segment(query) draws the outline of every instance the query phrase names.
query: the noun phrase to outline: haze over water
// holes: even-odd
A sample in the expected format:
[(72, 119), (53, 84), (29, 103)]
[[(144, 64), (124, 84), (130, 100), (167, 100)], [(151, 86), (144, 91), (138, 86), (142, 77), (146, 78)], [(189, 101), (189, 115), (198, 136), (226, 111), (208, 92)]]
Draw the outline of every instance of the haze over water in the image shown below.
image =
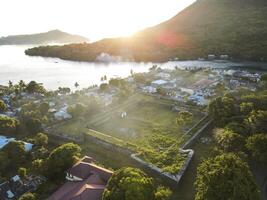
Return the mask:
[[(79, 83), (81, 88), (88, 87), (91, 85), (101, 83), (100, 78), (106, 75), (108, 79), (117, 77), (121, 77), (123, 78), (129, 76), (132, 69), (135, 73), (140, 72), (147, 72), (154, 63), (119, 62), (112, 63), (79, 62), (60, 60), (62, 59), (52, 58), (32, 57), (24, 55), (24, 50), (31, 46), (0, 46), (0, 67), (1, 71), (0, 76), (0, 85), (7, 85), (9, 80), (13, 82), (17, 82), (20, 80), (27, 82), (34, 80), (38, 82), (43, 83), (46, 88), (51, 89), (56, 89), (59, 87), (69, 87), (74, 89), (75, 81)], [(182, 67), (192, 66), (201, 67), (226, 67), (230, 65), (229, 63), (218, 63), (198, 61), (183, 61), (179, 62), (170, 62), (157, 64), (163, 68), (174, 68), (175, 66)]]

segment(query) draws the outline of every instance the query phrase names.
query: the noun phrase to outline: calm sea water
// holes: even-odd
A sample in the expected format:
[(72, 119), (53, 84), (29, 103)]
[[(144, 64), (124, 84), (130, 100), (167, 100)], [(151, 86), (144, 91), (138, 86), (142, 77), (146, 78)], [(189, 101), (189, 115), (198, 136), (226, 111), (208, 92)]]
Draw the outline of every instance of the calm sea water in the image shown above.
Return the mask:
[[(0, 85), (7, 85), (8, 81), (17, 82), (21, 80), (28, 82), (32, 80), (43, 83), (46, 88), (53, 89), (64, 86), (74, 88), (74, 83), (78, 82), (81, 88), (87, 87), (93, 84), (101, 84), (100, 78), (105, 75), (109, 78), (118, 77), (127, 77), (132, 69), (135, 72), (146, 72), (152, 65), (158, 63), (142, 63), (130, 62), (108, 63), (81, 62), (65, 61), (60, 59), (54, 58), (31, 57), (24, 54), (24, 50), (32, 46), (0, 46)], [(174, 68), (175, 66), (182, 67), (219, 67), (240, 66), (240, 63), (221, 63), (201, 61), (181, 61), (177, 62), (169, 62), (157, 64), (163, 68)]]

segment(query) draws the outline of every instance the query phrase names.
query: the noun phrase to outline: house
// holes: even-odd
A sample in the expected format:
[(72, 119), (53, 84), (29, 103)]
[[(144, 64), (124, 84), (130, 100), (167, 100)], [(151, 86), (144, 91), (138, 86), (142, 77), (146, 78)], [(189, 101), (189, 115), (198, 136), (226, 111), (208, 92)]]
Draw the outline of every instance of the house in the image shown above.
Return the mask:
[(220, 55), (220, 59), (223, 60), (228, 60), (229, 59), (229, 55)]
[(215, 60), (216, 56), (213, 54), (209, 54), (208, 56), (208, 60)]
[[(6, 145), (10, 142), (15, 140), (15, 138), (8, 138), (4, 136), (1, 136), (0, 134), (0, 150)], [(23, 142), (24, 143), (25, 151), (28, 152), (32, 150), (33, 144), (29, 143)]]
[(167, 73), (162, 72), (160, 73), (159, 73), (155, 76), (163, 79), (167, 79), (168, 80), (171, 76), (171, 75)]
[(214, 81), (207, 79), (202, 79), (198, 81), (193, 84), (193, 87), (196, 89), (200, 89), (206, 87), (212, 83)]
[(54, 116), (56, 120), (61, 120), (70, 119), (73, 117), (67, 112), (67, 108), (69, 107), (66, 106), (62, 108), (58, 111), (59, 112), (54, 113)]
[(157, 87), (156, 88), (160, 86), (162, 86), (168, 83), (167, 81), (160, 79), (158, 80), (156, 80), (151, 83), (152, 88), (153, 87)]
[(10, 180), (0, 184), (0, 199), (3, 200), (13, 200), (17, 199), (25, 193), (35, 191), (41, 183), (42, 184), (45, 180), (46, 179), (40, 176), (30, 176), (23, 179), (21, 179), (21, 177), (17, 175), (14, 175)]
[(157, 92), (157, 88), (150, 86), (146, 86), (142, 88), (142, 91), (148, 93), (156, 93)]
[(94, 163), (92, 158), (85, 156), (73, 166), (73, 167), (66, 171), (66, 178), (67, 182), (63, 185), (54, 193), (47, 200), (101, 200), (105, 188), (107, 183), (111, 176), (112, 176), (113, 172), (104, 168), (98, 166)]
[(182, 87), (180, 88), (181, 92), (189, 93), (187, 94), (193, 95), (194, 94), (194, 90), (190, 88), (184, 88)]

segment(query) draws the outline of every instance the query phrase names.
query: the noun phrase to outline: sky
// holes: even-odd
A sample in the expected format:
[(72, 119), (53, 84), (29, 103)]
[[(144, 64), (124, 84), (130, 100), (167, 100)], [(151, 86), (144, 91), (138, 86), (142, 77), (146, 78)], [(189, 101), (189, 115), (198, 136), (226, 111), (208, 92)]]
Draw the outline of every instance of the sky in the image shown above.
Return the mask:
[(42, 32), (57, 29), (74, 34), (79, 34), (93, 40), (109, 37), (129, 36), (134, 33), (147, 27), (153, 26), (174, 16), (180, 11), (195, 1), (196, 0), (0, 0), (0, 36), (14, 35), (19, 34), (28, 34)]

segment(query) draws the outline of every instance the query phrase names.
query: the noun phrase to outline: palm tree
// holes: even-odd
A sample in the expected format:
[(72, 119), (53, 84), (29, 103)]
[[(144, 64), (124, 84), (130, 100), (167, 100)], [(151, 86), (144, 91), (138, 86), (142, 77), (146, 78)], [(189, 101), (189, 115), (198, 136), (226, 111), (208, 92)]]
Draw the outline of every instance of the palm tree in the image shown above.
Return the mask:
[(22, 80), (20, 80), (18, 86), (19, 84), (19, 90), (22, 91), (25, 89), (26, 85), (24, 81)]
[(8, 84), (10, 89), (11, 88), (13, 87), (13, 82), (9, 80)]
[(79, 85), (77, 81), (74, 85), (76, 88), (76, 90), (79, 86)]

